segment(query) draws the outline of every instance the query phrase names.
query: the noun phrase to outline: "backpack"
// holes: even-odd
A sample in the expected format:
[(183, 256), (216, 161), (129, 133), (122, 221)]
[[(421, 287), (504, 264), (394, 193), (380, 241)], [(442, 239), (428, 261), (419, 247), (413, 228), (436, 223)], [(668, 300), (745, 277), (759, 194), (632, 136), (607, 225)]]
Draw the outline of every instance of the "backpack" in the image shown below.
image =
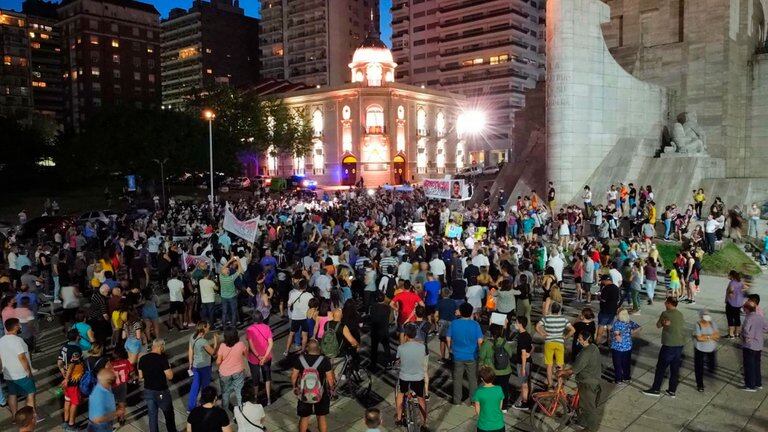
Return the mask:
[(381, 279), (387, 278), (385, 294), (387, 298), (393, 298), (394, 296), (396, 285), (396, 281), (394, 276), (390, 275), (384, 275)]
[[(83, 396), (89, 396), (92, 392), (97, 382), (97, 378), (91, 367), (89, 362), (85, 361), (86, 366), (86, 370), (80, 380), (78, 386), (80, 391)], [(99, 361), (103, 360), (104, 358), (98, 359), (95, 365), (98, 365)]]
[(319, 356), (313, 365), (310, 367), (305, 358), (302, 354), (299, 358), (301, 364), (303, 368), (299, 382), (299, 401), (309, 404), (316, 404), (323, 398), (323, 386), (320, 374), (318, 368), (324, 358), (323, 356)]
[(324, 355), (330, 358), (334, 358), (338, 356), (340, 349), (338, 338), (336, 334), (338, 327), (338, 322), (334, 326), (332, 331), (330, 328), (330, 324), (335, 323), (334, 321), (327, 321), (324, 326), (324, 333), (319, 345)]
[(502, 370), (508, 368), (510, 364), (510, 358), (509, 353), (506, 348), (504, 342), (500, 344), (496, 344), (494, 340), (493, 345), (493, 363), (494, 369), (498, 370)]

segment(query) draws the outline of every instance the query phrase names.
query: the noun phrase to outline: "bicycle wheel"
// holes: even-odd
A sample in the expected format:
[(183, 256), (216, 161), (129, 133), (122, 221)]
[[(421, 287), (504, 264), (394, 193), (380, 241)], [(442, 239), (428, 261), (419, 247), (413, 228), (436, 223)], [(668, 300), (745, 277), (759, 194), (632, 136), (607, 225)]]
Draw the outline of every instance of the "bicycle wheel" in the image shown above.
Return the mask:
[(420, 408), (416, 399), (406, 401), (406, 408), (407, 414), (406, 419), (407, 432), (420, 432), (420, 427), (421, 415)]
[(359, 398), (367, 396), (370, 393), (372, 385), (372, 379), (370, 373), (365, 368), (359, 367), (357, 371), (352, 372), (348, 378), (348, 387), (355, 396)]
[[(565, 430), (570, 422), (572, 416), (572, 412), (564, 399), (553, 394), (551, 395), (533, 396), (533, 405), (530, 412), (530, 421), (534, 430), (538, 432), (557, 432)], [(557, 398), (559, 398), (553, 412), (546, 412), (552, 409), (554, 403)]]

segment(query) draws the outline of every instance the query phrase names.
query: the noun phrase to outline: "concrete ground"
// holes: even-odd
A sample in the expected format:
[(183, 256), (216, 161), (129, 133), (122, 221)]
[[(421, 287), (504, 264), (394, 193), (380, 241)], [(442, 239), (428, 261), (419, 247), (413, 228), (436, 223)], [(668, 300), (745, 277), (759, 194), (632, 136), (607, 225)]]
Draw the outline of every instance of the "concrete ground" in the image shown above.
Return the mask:
[[(631, 385), (619, 389), (607, 381), (613, 374), (609, 352), (603, 352), (604, 376), (600, 431), (657, 431), (768, 431), (768, 389), (753, 393), (742, 392), (741, 354), (736, 341), (724, 340), (719, 343), (717, 372), (705, 378), (706, 392), (697, 393), (694, 380), (692, 338), (686, 346), (680, 385), (675, 399), (664, 396), (657, 398), (645, 396), (639, 392), (651, 385), (660, 342), (660, 330), (655, 328), (655, 322), (663, 307), (660, 288), (655, 305), (643, 307), (641, 314), (632, 317), (643, 328), (635, 344)], [(40, 370), (36, 375), (41, 414), (46, 419), (38, 425), (38, 430), (61, 431), (62, 400), (56, 397), (53, 387), (61, 382), (54, 362), (64, 336), (60, 328), (44, 323), (39, 345), (41, 351), (33, 356), (33, 366)], [(432, 353), (430, 366), (432, 397), (428, 405), (431, 431), (475, 431), (474, 411), (469, 406), (453, 406), (446, 399), (451, 393), (451, 380), (449, 371), (437, 363), (438, 341), (431, 341), (430, 348)], [(394, 376), (392, 372), (377, 372), (374, 378), (373, 395), (363, 403), (345, 398), (332, 404), (328, 427), (332, 431), (365, 431), (362, 419), (366, 405), (381, 408), (384, 421), (383, 430), (396, 430), (393, 424)], [(172, 389), (175, 411), (175, 426), (167, 430), (183, 430), (186, 418), (185, 408), (190, 381), (187, 375), (186, 348), (190, 331), (164, 333), (168, 345), (169, 358), (175, 372)], [(270, 431), (297, 431), (297, 419), (295, 412), (296, 400), (290, 390), (285, 362), (276, 361), (274, 377), (277, 401), (267, 408), (267, 425)], [(699, 309), (708, 307), (720, 330), (725, 327), (723, 300), (726, 280), (720, 277), (704, 276), (703, 286), (696, 305), (681, 305), (688, 327), (692, 329)], [(133, 388), (129, 397), (129, 421), (121, 430), (127, 432), (148, 431), (146, 409), (140, 398), (140, 389)], [(510, 430), (532, 430), (527, 413), (510, 410), (505, 418)], [(281, 353), (288, 327), (285, 322), (273, 323), (273, 330), (276, 336), (276, 353)], [(13, 431), (8, 410), (0, 410), (0, 431)], [(536, 384), (544, 382), (540, 350), (534, 357)], [(765, 290), (768, 277), (762, 276), (753, 284), (753, 291), (768, 297)], [(576, 315), (575, 307), (566, 307), (566, 313), (572, 317)], [(566, 297), (572, 296), (572, 284), (566, 284)], [(768, 358), (763, 363), (763, 376), (768, 375)], [(310, 428), (317, 430), (313, 421)]]

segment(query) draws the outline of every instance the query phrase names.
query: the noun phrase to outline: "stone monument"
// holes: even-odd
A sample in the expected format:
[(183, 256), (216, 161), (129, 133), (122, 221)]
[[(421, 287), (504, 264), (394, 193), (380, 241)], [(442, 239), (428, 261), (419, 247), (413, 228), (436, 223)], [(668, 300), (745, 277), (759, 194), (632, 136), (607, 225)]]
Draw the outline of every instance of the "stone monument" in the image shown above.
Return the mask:
[(677, 121), (673, 127), (672, 132), (672, 137), (673, 141), (670, 143), (675, 152), (679, 154), (690, 155), (701, 155), (706, 153), (705, 135), (698, 123), (695, 112), (684, 112), (677, 115)]

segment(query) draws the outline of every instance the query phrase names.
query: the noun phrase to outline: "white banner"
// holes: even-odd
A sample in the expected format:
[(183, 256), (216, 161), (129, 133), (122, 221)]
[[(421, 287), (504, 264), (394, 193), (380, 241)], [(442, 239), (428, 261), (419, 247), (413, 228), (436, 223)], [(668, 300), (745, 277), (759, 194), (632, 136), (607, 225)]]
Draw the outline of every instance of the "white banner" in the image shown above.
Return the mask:
[(253, 219), (246, 221), (241, 221), (237, 219), (227, 206), (225, 210), (225, 214), (223, 226), (224, 229), (250, 242), (254, 242), (258, 233), (258, 219)]
[(426, 235), (427, 233), (425, 222), (416, 222), (412, 223), (412, 229), (416, 234), (416, 236), (420, 236), (422, 237)]
[(464, 180), (448, 179), (423, 179), (423, 186), (425, 194), (428, 198), (458, 200), (464, 200), (469, 198), (467, 195), (467, 190), (464, 183)]

